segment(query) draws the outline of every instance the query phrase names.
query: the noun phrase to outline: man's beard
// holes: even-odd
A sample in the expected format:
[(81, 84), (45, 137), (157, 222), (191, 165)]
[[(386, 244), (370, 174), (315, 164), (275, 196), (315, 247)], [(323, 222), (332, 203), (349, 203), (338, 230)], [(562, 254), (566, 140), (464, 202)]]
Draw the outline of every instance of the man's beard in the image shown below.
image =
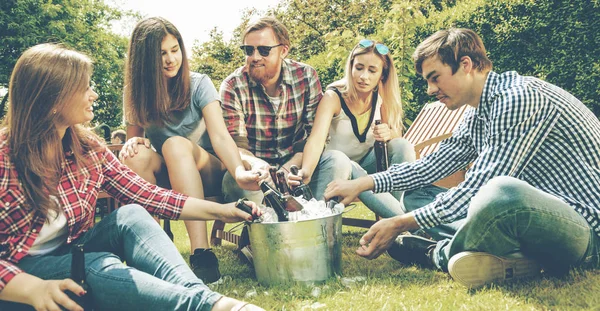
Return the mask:
[(265, 65), (264, 67), (254, 68), (256, 67), (250, 66), (249, 70), (249, 74), (251, 78), (263, 84), (269, 81), (275, 77), (276, 71), (269, 67), (270, 66)]

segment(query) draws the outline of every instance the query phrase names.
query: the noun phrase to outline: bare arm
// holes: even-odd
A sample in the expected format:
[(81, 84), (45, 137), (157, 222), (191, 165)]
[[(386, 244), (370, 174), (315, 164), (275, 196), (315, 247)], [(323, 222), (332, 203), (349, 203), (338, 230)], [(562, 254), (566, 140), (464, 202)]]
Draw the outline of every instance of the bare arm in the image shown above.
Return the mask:
[(220, 160), (224, 163), (229, 172), (235, 179), (242, 189), (251, 190), (259, 190), (258, 185), (259, 176), (263, 174), (257, 169), (247, 171), (242, 161), (240, 153), (233, 151), (238, 148), (228, 131), (224, 122), (222, 110), (218, 101), (214, 101), (205, 106), (202, 110), (207, 129), (211, 142), (219, 142), (213, 143), (213, 147)]
[[(179, 220), (221, 220), (225, 222), (229, 222), (252, 221), (252, 215), (249, 214), (235, 207), (236, 202), (232, 203), (222, 204), (204, 200), (189, 197), (184, 204)], [(262, 214), (255, 203), (249, 201), (245, 201), (246, 204), (252, 208), (252, 214), (259, 216)]]
[(299, 183), (301, 177), (305, 183), (308, 183), (318, 163), (326, 142), (333, 117), (340, 113), (341, 107), (340, 101), (337, 95), (332, 91), (327, 91), (321, 100), (317, 108), (315, 119), (311, 133), (306, 142), (301, 160), (301, 169), (298, 177), (289, 174), (289, 184), (293, 186), (300, 184)]

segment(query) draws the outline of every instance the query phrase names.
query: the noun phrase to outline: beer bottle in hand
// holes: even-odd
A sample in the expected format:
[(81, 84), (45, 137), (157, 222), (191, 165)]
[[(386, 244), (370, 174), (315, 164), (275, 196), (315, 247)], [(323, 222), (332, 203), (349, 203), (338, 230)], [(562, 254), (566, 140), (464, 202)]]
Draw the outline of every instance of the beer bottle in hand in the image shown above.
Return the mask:
[[(389, 163), (388, 155), (387, 142), (383, 141), (375, 141), (374, 145), (374, 149), (376, 160), (376, 171), (379, 172), (385, 171), (388, 169)], [(375, 123), (377, 125), (381, 124), (381, 120), (376, 120)]]
[(272, 208), (273, 208), (280, 222), (284, 222), (288, 221), (288, 212), (285, 208), (285, 202), (282, 195), (277, 190), (272, 188), (267, 182), (263, 180), (259, 183), (260, 188), (264, 195), (264, 199), (266, 204)]
[[(300, 181), (300, 185), (297, 186), (292, 189), (293, 195), (297, 197), (299, 196), (304, 198), (304, 199), (308, 201), (312, 199), (314, 197), (311, 191), (309, 186)], [(296, 165), (292, 165), (290, 168), (290, 172), (295, 175), (299, 175), (299, 169)]]
[(85, 278), (85, 268), (84, 245), (82, 244), (75, 244), (72, 249), (71, 277), (72, 281), (73, 280), (85, 290), (86, 294), (82, 296), (77, 296), (79, 295), (73, 293), (68, 296), (73, 300), (86, 311), (90, 311), (93, 310), (92, 303), (92, 297), (90, 291), (91, 290)]

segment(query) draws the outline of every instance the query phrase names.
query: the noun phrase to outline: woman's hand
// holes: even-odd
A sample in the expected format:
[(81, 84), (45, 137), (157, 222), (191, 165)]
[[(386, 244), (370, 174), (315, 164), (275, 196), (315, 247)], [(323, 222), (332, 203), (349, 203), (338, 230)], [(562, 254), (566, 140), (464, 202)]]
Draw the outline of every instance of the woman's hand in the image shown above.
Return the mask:
[(253, 215), (257, 218), (263, 214), (262, 212), (254, 202), (250, 201), (243, 201), (246, 205), (252, 208), (252, 214), (249, 214), (241, 209), (236, 207), (236, 202), (231, 203), (223, 204), (223, 208), (220, 211), (218, 219), (222, 221), (227, 223), (231, 223), (243, 221), (253, 221)]
[(388, 124), (383, 123), (378, 125), (373, 125), (373, 132), (375, 140), (380, 141), (388, 141), (392, 139), (392, 133), (390, 128)]
[(255, 169), (247, 170), (241, 166), (236, 169), (235, 179), (240, 188), (246, 190), (256, 191), (260, 189), (258, 182), (263, 179), (267, 178), (268, 172), (262, 169)]
[(85, 295), (85, 290), (71, 279), (65, 279), (61, 280), (42, 280), (32, 287), (32, 291), (30, 292), (31, 304), (36, 310), (61, 311), (60, 305), (70, 311), (83, 311), (82, 307), (68, 297), (65, 291), (70, 291), (79, 296)]
[(121, 162), (122, 162), (129, 157), (129, 158), (133, 158), (138, 152), (138, 145), (142, 144), (147, 148), (149, 149), (151, 145), (149, 139), (141, 137), (132, 137), (126, 141), (121, 150), (119, 153), (119, 158)]

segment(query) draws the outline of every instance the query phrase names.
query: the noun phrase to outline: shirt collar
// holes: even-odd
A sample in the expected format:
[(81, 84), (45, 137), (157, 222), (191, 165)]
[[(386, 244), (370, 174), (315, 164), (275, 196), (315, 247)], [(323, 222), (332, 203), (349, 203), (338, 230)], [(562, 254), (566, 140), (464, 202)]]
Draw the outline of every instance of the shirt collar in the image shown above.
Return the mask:
[(477, 117), (487, 119), (490, 111), (493, 100), (492, 95), (493, 97), (493, 91), (499, 82), (500, 77), (496, 72), (490, 71), (486, 79), (480, 99), (479, 106), (475, 109), (475, 114)]

